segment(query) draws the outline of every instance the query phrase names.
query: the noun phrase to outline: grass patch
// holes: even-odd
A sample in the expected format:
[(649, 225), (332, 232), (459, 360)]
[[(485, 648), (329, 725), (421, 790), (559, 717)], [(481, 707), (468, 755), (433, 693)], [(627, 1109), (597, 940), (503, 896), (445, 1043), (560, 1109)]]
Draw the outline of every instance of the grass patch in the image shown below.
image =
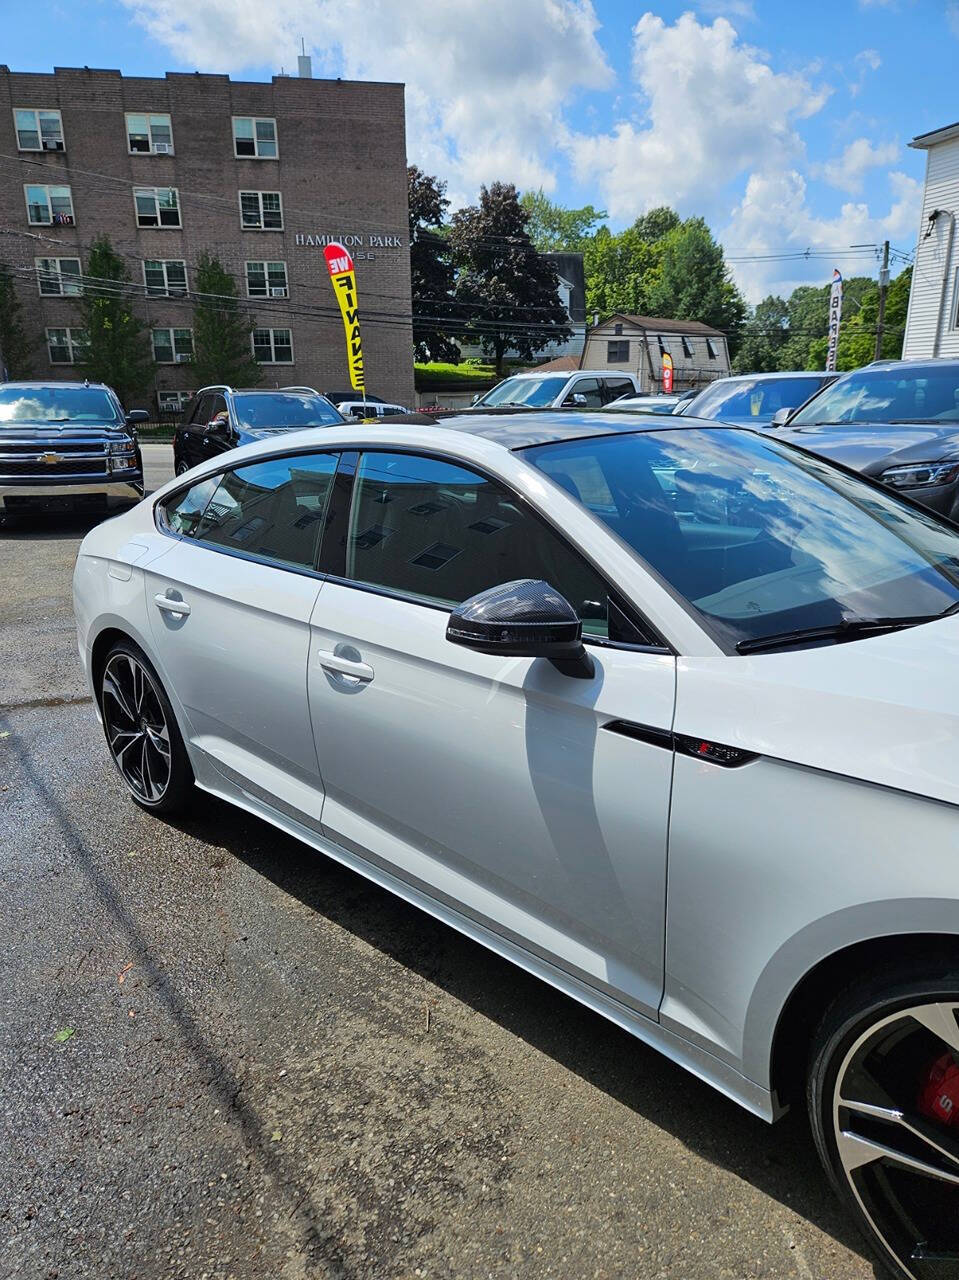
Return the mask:
[(416, 363), (414, 367), (415, 385), (418, 391), (439, 387), (448, 389), (475, 390), (482, 390), (494, 384), (496, 380), (495, 368), (492, 364), (471, 360), (456, 364), (445, 362)]

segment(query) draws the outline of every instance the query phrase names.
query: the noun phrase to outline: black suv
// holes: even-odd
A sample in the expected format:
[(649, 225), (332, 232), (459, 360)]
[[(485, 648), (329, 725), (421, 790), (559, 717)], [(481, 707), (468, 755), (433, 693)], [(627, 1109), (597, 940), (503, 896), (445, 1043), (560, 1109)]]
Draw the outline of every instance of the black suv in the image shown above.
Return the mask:
[(94, 382), (0, 382), (0, 523), (8, 523), (11, 516), (37, 511), (85, 508), (105, 511), (137, 502), (143, 495), (143, 468), (134, 424), (150, 417), (144, 409), (125, 413), (112, 388)]
[(308, 387), (287, 387), (276, 389), (235, 389), (221, 384), (200, 389), (187, 407), (183, 420), (175, 429), (173, 445), (175, 473), (181, 474), (199, 463), (227, 450), (283, 432), (343, 424), (346, 420), (324, 396)]

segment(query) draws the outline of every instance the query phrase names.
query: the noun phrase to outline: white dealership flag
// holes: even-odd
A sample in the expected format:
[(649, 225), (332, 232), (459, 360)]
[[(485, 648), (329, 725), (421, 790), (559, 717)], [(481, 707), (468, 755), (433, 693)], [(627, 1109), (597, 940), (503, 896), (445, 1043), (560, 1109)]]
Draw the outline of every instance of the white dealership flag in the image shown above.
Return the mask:
[(829, 304), (829, 317), (828, 346), (826, 364), (826, 370), (833, 373), (836, 369), (837, 351), (842, 309), (843, 283), (842, 276), (838, 269), (834, 269)]

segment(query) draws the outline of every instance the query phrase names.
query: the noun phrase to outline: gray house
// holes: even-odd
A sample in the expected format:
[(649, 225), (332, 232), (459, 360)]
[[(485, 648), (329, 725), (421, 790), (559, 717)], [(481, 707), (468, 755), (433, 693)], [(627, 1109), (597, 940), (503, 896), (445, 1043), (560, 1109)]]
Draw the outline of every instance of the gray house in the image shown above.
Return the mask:
[(596, 369), (607, 368), (624, 370), (638, 376), (644, 393), (655, 393), (662, 390), (663, 355), (669, 355), (673, 362), (674, 375), (673, 390), (680, 391), (702, 386), (731, 372), (726, 337), (721, 331), (697, 321), (683, 321), (621, 313), (617, 313), (590, 329), (587, 334), (581, 364), (582, 368)]

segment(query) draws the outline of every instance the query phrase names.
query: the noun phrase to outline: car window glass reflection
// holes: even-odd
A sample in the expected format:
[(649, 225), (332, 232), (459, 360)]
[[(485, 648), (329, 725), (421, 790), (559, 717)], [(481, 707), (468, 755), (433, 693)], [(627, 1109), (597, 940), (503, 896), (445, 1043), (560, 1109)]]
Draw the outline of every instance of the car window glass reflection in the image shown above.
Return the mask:
[(164, 503), (162, 507), (164, 522), (171, 531), (187, 537), (194, 536), (207, 505), (219, 482), (219, 476), (213, 476), (202, 481)]

